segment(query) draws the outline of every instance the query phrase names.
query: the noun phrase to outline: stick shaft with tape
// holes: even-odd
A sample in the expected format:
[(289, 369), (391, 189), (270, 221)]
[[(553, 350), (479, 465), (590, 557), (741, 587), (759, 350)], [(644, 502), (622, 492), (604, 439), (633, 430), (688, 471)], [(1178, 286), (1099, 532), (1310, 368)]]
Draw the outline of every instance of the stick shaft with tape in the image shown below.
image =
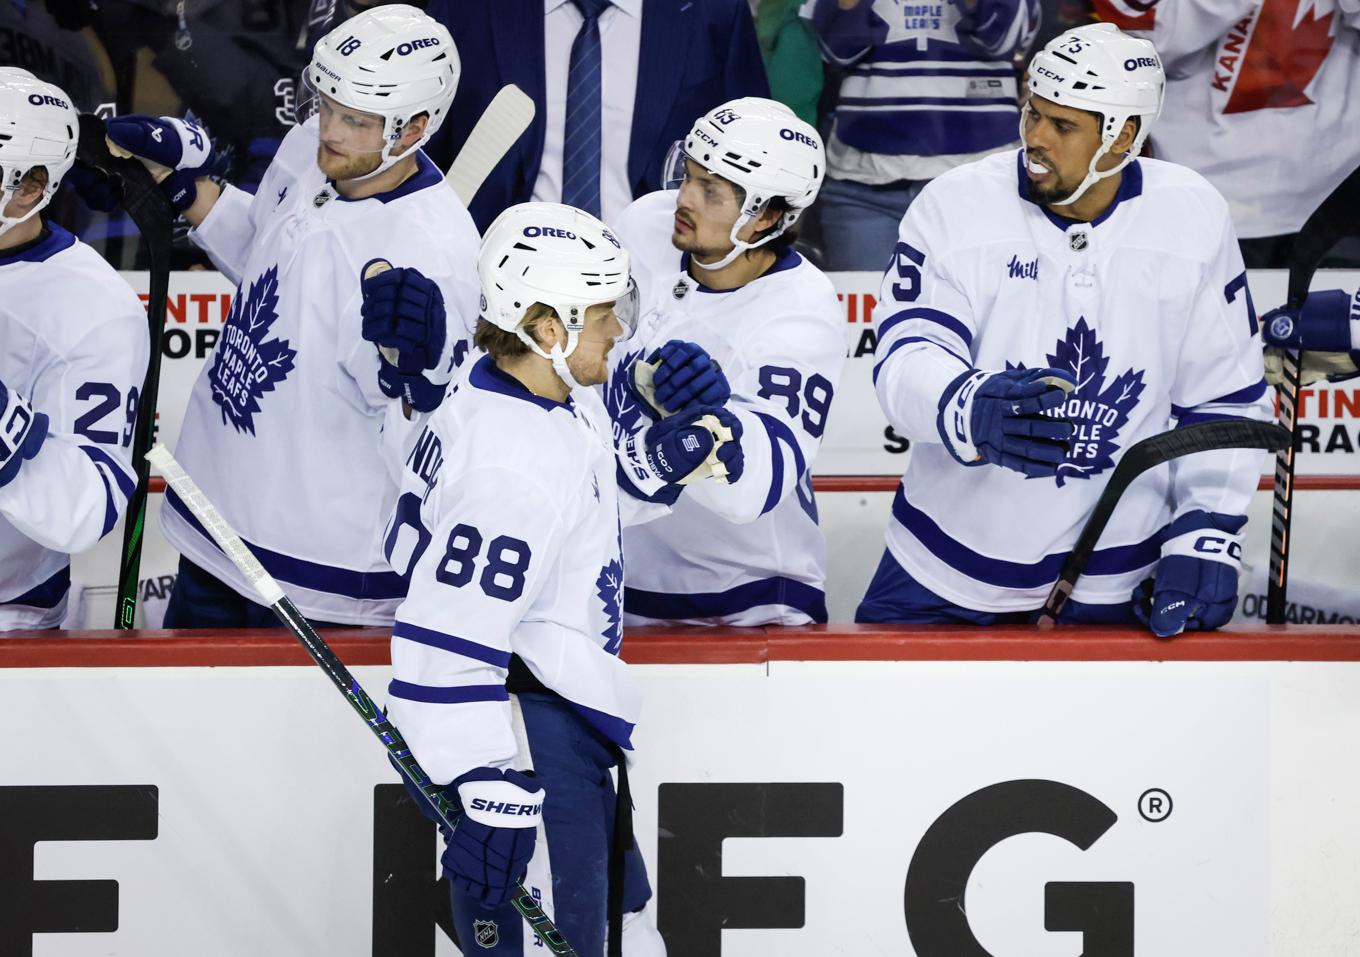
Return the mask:
[(478, 120), (446, 175), (446, 180), (465, 205), (469, 204), (491, 172), (532, 123), (536, 110), (533, 100), (517, 86), (510, 84), (501, 88)]
[[(404, 776), (424, 794), (448, 828), (456, 828), (459, 816), (439, 785), (433, 783), (414, 757), (400, 732), (386, 717), (335, 654), (318, 634), (198, 487), (163, 445), (157, 445), (146, 456), (247, 580), (253, 589), (301, 644), (381, 742)], [(575, 952), (522, 884), (517, 885), (512, 903), (551, 954), (575, 956)]]

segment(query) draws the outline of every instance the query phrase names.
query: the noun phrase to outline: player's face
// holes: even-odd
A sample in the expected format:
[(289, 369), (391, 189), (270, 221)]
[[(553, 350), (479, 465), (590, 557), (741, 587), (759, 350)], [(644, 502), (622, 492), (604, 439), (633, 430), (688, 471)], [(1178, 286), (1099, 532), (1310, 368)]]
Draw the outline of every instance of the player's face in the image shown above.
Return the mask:
[(317, 155), (318, 166), (329, 179), (336, 181), (353, 179), (370, 173), (379, 165), (384, 144), (384, 120), (381, 116), (351, 109), (322, 94), (318, 108), (319, 120), (319, 143)]
[(3, 215), (16, 218), (27, 214), (41, 198), (48, 181), (48, 175), (45, 167), (38, 166), (31, 169), (22, 178), (19, 188), (11, 194), (0, 193), (0, 196), (8, 196), (3, 209)]
[(576, 347), (567, 359), (568, 366), (577, 382), (582, 385), (592, 385), (604, 383), (607, 379), (609, 370), (608, 357), (616, 338), (624, 334), (624, 328), (614, 312), (613, 302), (587, 307), (585, 327), (579, 334)]
[(1073, 193), (1087, 175), (1092, 157), (1101, 146), (1100, 124), (1094, 114), (1080, 109), (1060, 106), (1038, 96), (1030, 98), (1024, 108), (1023, 121), (1026, 167), (1031, 197), (1041, 203), (1054, 203), (1063, 201)]
[(707, 171), (692, 160), (685, 159), (686, 172), (680, 187), (673, 227), (672, 242), (675, 248), (706, 262), (721, 258), (732, 249), (731, 230), (740, 214), (739, 190), (728, 181)]

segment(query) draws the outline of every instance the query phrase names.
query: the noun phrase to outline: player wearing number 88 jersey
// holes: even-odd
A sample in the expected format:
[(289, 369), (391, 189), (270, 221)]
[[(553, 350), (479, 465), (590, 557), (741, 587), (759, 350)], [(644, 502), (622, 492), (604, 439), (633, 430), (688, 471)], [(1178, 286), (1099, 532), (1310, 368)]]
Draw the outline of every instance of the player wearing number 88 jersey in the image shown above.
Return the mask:
[(746, 97), (722, 105), (700, 119), (674, 154), (672, 177), (680, 186), (641, 197), (620, 216), (619, 236), (641, 263), (638, 271), (647, 309), (636, 343), (618, 350), (606, 397), (617, 433), (631, 433), (651, 421), (629, 386), (637, 360), (659, 361), (657, 396), (671, 413), (712, 391), (701, 388), (714, 374), (674, 340), (696, 343), (715, 362), (732, 395), (728, 405), (742, 425), (744, 468), (740, 481), (687, 488), (668, 517), (624, 532), (624, 547), (630, 563), (625, 621), (745, 625), (825, 622), (826, 549), (811, 488), (811, 469), (823, 436), (845, 354), (844, 312), (827, 277), (792, 248), (792, 226), (817, 195), (825, 165), (819, 134), (782, 104)]
[(3, 171), (0, 217), (0, 631), (57, 627), (64, 617), (69, 586), (69, 553), (87, 548), (112, 529), (136, 483), (129, 457), (138, 398), (149, 358), (144, 309), (123, 279), (93, 251), (58, 226), (44, 223), (40, 214), (75, 158), (78, 118), (65, 92), (14, 67), (0, 70), (0, 167)]

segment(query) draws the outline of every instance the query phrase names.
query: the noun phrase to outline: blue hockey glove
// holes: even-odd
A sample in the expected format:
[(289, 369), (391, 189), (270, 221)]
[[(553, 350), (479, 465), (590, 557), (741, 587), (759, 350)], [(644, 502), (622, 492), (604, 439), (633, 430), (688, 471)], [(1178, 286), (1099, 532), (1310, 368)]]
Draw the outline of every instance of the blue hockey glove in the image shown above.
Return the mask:
[(112, 143), (126, 151), (173, 171), (159, 184), (178, 213), (192, 205), (196, 197), (196, 180), (210, 172), (216, 161), (211, 142), (203, 129), (194, 123), (176, 118), (132, 114), (112, 118), (106, 121), (107, 136)]
[(502, 771), (486, 767), (474, 769), (455, 780), (447, 789), (461, 807), (463, 815), (451, 835), (446, 834), (446, 848), (441, 858), (445, 875), (454, 887), (490, 906), (500, 905), (513, 898), (515, 885), (522, 881), (534, 852), (537, 826), (541, 819), (544, 794), (543, 787), (526, 774), (512, 770)]
[(669, 412), (683, 412), (692, 406), (717, 407), (725, 405), (731, 396), (730, 386), (718, 363), (699, 345), (681, 340), (671, 340), (650, 355), (648, 361), (657, 365), (652, 380), (656, 404)]
[(1352, 378), (1360, 368), (1360, 289), (1353, 298), (1340, 289), (1311, 292), (1300, 309), (1281, 307), (1267, 312), (1261, 319), (1262, 333), (1266, 348), (1265, 364), (1267, 381), (1281, 385), (1284, 379), (1279, 350), (1301, 351), (1301, 384), (1307, 385), (1324, 378), (1334, 382)]
[(380, 391), (389, 398), (400, 399), (419, 412), (431, 412), (439, 406), (447, 392), (452, 373), (452, 364), (446, 369), (407, 373), (403, 372), (380, 354), (378, 380)]
[(48, 417), (44, 414), (35, 412), (29, 403), (18, 393), (7, 389), (0, 381), (0, 487), (5, 486), (15, 478), (24, 462), (36, 456), (48, 434)]
[(1069, 374), (1049, 367), (991, 372), (973, 370), (960, 375), (947, 387), (938, 405), (937, 428), (945, 447), (957, 461), (970, 466), (988, 463), (1018, 471), (1029, 477), (1053, 476), (1065, 458), (1074, 429), (1069, 420), (1042, 414), (1061, 405), (1075, 382)]
[[(744, 470), (744, 458), (740, 446), (742, 427), (739, 419), (727, 409), (698, 408), (660, 420), (641, 432), (628, 436), (620, 450), (621, 459), (620, 468), (632, 491), (642, 497), (652, 499), (663, 489), (678, 486), (712, 476), (731, 482), (737, 481)], [(715, 431), (725, 434), (720, 443)]]
[(1154, 580), (1144, 581), (1133, 593), (1135, 615), (1159, 638), (1169, 638), (1187, 630), (1214, 630), (1228, 623), (1235, 609), (1241, 554), (1241, 531), (1247, 517), (1195, 511), (1177, 518), (1169, 527)]
[[(361, 280), (361, 336), (379, 346), (397, 350), (396, 370), (407, 374), (435, 368), (444, 351), (446, 336), (446, 310), (441, 290), (437, 284), (414, 268), (393, 267)], [(372, 265), (371, 261), (360, 274), (364, 276)]]
[(119, 208), (121, 190), (107, 174), (76, 161), (63, 179), (62, 185), (72, 188), (88, 208), (98, 212), (111, 213)]

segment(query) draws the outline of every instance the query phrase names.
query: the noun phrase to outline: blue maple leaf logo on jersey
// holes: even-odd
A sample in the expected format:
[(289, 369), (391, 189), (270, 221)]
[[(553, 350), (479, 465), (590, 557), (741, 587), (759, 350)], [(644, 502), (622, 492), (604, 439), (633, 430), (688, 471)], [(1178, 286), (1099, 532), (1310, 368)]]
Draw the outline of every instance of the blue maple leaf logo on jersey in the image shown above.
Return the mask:
[(220, 407), (224, 424), (229, 422), (239, 431), (255, 435), (254, 414), (260, 411), (260, 400), (264, 393), (273, 391), (294, 367), (297, 351), (290, 348), (288, 340), (265, 338), (278, 316), (278, 270), (276, 265), (267, 270), (252, 284), (245, 296), (239, 286), (227, 322), (217, 344), (209, 374), (212, 398)]
[(601, 599), (608, 624), (602, 633), (606, 640), (605, 649), (612, 654), (617, 654), (621, 644), (622, 633), (621, 624), (621, 610), (623, 594), (623, 569), (618, 559), (612, 559), (609, 563), (603, 566), (596, 583), (598, 597)]
[(1069, 329), (1052, 354), (1046, 356), (1048, 366), (1071, 373), (1077, 384), (1062, 407), (1054, 412), (1071, 420), (1076, 429), (1066, 461), (1057, 468), (1056, 483), (1060, 488), (1069, 479), (1087, 479), (1113, 466), (1113, 455), (1121, 447), (1116, 440), (1145, 387), (1143, 370), (1126, 369), (1106, 385), (1105, 376), (1111, 360), (1105, 356), (1103, 345), (1083, 316), (1079, 318), (1075, 326)]
[(605, 391), (605, 405), (613, 424), (616, 442), (624, 435), (637, 431), (639, 422), (644, 413), (627, 385), (633, 363), (641, 357), (642, 349), (624, 355), (623, 359), (614, 368)]

